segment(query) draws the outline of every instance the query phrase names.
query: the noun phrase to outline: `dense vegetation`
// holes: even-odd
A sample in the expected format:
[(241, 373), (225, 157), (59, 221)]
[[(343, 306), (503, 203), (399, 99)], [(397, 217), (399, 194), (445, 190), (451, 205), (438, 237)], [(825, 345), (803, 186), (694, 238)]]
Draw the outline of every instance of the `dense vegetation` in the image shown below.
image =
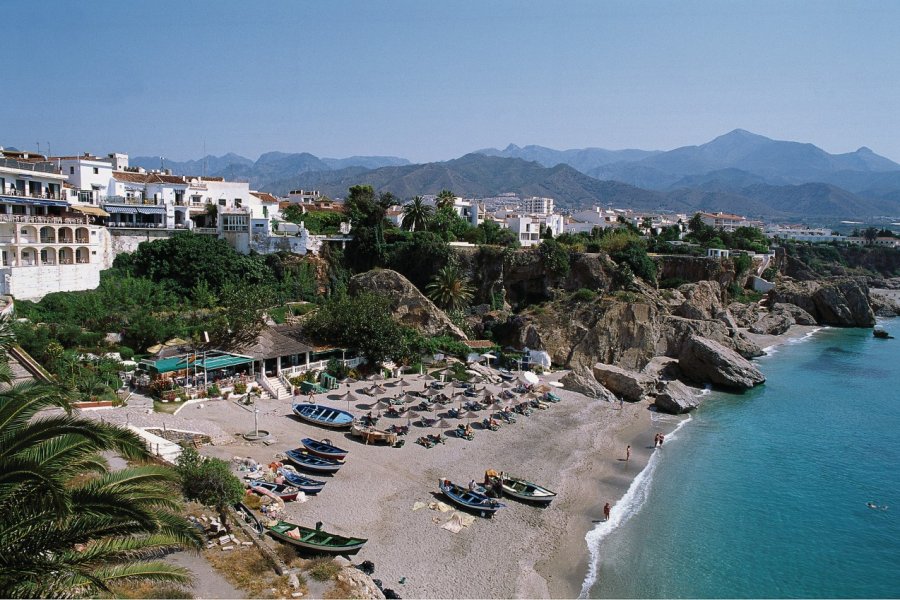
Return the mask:
[[(89, 597), (110, 592), (110, 585), (131, 581), (186, 583), (191, 578), (187, 570), (153, 558), (165, 551), (182, 547), (199, 548), (201, 538), (188, 521), (179, 516), (180, 500), (172, 492), (175, 472), (168, 468), (140, 464), (150, 458), (141, 439), (128, 429), (71, 415), (71, 394), (64, 386), (33, 381), (11, 385), (11, 374), (5, 354), (14, 340), (6, 319), (0, 323), (0, 486), (0, 594), (4, 597)], [(111, 471), (103, 453), (112, 451), (138, 464), (118, 471)], [(65, 413), (40, 416), (42, 409), (63, 408)]]
[[(58, 374), (53, 342), (63, 349), (99, 354), (119, 350), (125, 359), (155, 344), (176, 337), (200, 343), (203, 331), (208, 332), (212, 345), (231, 346), (255, 337), (263, 309), (291, 301), (317, 299), (317, 286), (313, 267), (307, 262), (288, 255), (246, 256), (237, 253), (225, 242), (212, 237), (184, 233), (168, 239), (142, 243), (134, 253), (118, 255), (112, 269), (102, 273), (100, 287), (91, 291), (48, 294), (39, 302), (20, 301), (16, 303), (17, 315), (29, 320), (16, 326), (22, 346)], [(122, 341), (107, 341), (108, 333), (116, 334)]]

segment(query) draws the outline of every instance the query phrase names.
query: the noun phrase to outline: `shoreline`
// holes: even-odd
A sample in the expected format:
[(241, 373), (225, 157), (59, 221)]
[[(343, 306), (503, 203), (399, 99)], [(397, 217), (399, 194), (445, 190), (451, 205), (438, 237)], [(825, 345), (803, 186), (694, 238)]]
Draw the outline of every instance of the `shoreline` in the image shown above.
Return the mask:
[[(578, 553), (579, 559), (573, 568), (571, 558), (572, 554), (560, 553), (555, 560), (544, 561), (542, 572), (546, 569), (545, 577), (553, 582), (553, 573), (564, 573), (567, 580), (550, 586), (552, 598), (572, 598), (581, 596), (583, 585), (590, 574), (592, 556), (586, 537), (600, 524), (591, 522), (591, 515), (602, 514), (603, 501), (598, 504), (585, 499), (580, 510), (575, 512), (571, 525), (564, 538), (571, 552)], [(631, 463), (640, 465), (631, 478), (601, 481), (597, 487), (602, 491), (605, 483), (608, 491), (616, 493), (613, 505), (614, 509), (629, 490), (634, 482), (648, 468), (653, 449), (642, 447), (641, 440), (652, 439), (652, 432), (662, 431), (667, 437), (688, 419), (689, 415), (665, 415), (669, 421), (664, 427), (661, 422), (654, 423), (655, 412), (646, 401), (634, 405), (644, 407), (651, 417), (645, 427), (632, 426), (630, 434), (628, 428), (620, 430), (614, 434), (621, 445), (622, 441), (630, 439), (633, 451)], [(778, 335), (753, 334), (747, 330), (741, 330), (766, 352), (765, 356), (771, 355), (778, 347), (807, 339), (827, 327), (794, 325), (785, 333)], [(613, 529), (623, 523), (641, 507), (637, 505), (633, 512), (614, 525)], [(604, 469), (599, 466), (596, 470), (599, 477)], [(574, 525), (581, 522), (581, 526)]]
[[(669, 433), (690, 417), (655, 413), (648, 401), (619, 404), (593, 399), (566, 389), (556, 389), (563, 401), (493, 432), (477, 429), (473, 442), (450, 437), (444, 445), (429, 450), (415, 444), (416, 437), (436, 430), (411, 427), (403, 449), (364, 444), (342, 432), (325, 430), (302, 422), (292, 416), (290, 402), (259, 400), (259, 427), (271, 431), (272, 445), (245, 442), (239, 434), (253, 428), (253, 415), (230, 401), (215, 401), (189, 406), (177, 416), (150, 414), (136, 408), (104, 412), (103, 417), (142, 426), (158, 426), (161, 418), (171, 427), (190, 422), (192, 429), (219, 429), (223, 444), (203, 447), (202, 453), (224, 459), (251, 457), (261, 464), (269, 464), (279, 453), (298, 446), (301, 437), (328, 438), (350, 452), (346, 463), (335, 477), (320, 477), (328, 482), (323, 492), (305, 502), (288, 503), (284, 519), (308, 525), (322, 520), (327, 531), (370, 538), (365, 548), (352, 559), (355, 564), (370, 559), (375, 565), (375, 577), (404, 597), (457, 598), (511, 597), (578, 598), (592, 559), (586, 537), (598, 524), (604, 503), (613, 505), (613, 528), (621, 521), (615, 510), (635, 512), (640, 506), (619, 504), (650, 462), (654, 432)], [(452, 515), (425, 508), (413, 511), (413, 505), (441, 500), (436, 483), (442, 476), (464, 484), (470, 479), (480, 480), (489, 467), (516, 474), (556, 491), (560, 496), (546, 509), (511, 501), (492, 519), (479, 518), (456, 534), (440, 528)], [(780, 336), (750, 336), (767, 351), (810, 335), (822, 327), (795, 326)], [(338, 391), (316, 399), (324, 404), (347, 409), (346, 402), (335, 399)], [(405, 424), (407, 420), (384, 418), (379, 425)], [(632, 445), (631, 460), (624, 462), (625, 446)], [(566, 372), (560, 371), (543, 378), (553, 382)], [(365, 404), (350, 407), (357, 413), (366, 412)]]

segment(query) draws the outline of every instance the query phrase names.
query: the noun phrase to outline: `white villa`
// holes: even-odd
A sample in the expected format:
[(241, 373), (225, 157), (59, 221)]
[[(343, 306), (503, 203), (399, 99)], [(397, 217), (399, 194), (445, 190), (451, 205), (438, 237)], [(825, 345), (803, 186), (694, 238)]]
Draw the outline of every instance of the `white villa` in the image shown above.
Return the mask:
[(93, 289), (99, 285), (100, 272), (110, 265), (109, 246), (106, 228), (95, 223), (107, 213), (95, 206), (72, 204), (67, 200), (66, 176), (60, 173), (56, 165), (42, 156), (21, 152), (2, 151), (0, 162), (0, 294), (11, 295), (18, 299), (38, 299), (49, 293)]

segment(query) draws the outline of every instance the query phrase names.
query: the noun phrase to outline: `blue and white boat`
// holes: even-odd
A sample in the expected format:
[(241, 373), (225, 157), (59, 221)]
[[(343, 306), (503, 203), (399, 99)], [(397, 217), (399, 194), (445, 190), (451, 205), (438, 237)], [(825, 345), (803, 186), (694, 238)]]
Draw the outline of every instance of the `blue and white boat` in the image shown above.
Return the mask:
[(344, 463), (341, 462), (317, 456), (309, 453), (303, 449), (296, 449), (285, 451), (285, 456), (293, 463), (304, 470), (311, 471), (318, 473), (328, 473), (332, 474), (337, 472)]
[(281, 472), (286, 482), (308, 495), (314, 495), (320, 492), (326, 484), (326, 482), (312, 479), (294, 471), (283, 469)]
[(315, 404), (298, 403), (293, 405), (292, 409), (295, 415), (301, 419), (310, 423), (330, 428), (337, 429), (349, 428), (353, 421), (353, 415), (347, 411), (323, 405)]
[(458, 485), (446, 479), (440, 479), (439, 486), (443, 494), (454, 503), (461, 507), (477, 512), (482, 517), (492, 517), (499, 508), (506, 507), (504, 504), (482, 493), (476, 491), (472, 491), (464, 487)]
[(311, 438), (305, 438), (301, 440), (301, 444), (305, 447), (307, 451), (318, 456), (335, 460), (343, 460), (348, 453), (348, 451), (332, 445), (329, 440), (315, 440)]

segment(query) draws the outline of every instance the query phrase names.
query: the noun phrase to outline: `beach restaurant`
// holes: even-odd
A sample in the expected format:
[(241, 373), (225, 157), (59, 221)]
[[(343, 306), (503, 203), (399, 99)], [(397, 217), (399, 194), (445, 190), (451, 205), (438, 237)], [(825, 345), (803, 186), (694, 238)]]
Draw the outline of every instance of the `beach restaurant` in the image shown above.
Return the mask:
[(259, 335), (253, 344), (240, 348), (241, 353), (253, 357), (255, 370), (269, 377), (291, 377), (300, 373), (325, 369), (329, 360), (334, 359), (351, 369), (357, 366), (363, 361), (355, 356), (348, 357), (349, 352), (345, 349), (325, 346), (317, 346), (308, 341), (304, 335), (301, 326), (285, 324), (267, 327)]
[(216, 350), (203, 352), (194, 352), (153, 360), (145, 359), (140, 362), (139, 367), (148, 372), (153, 380), (162, 379), (171, 380), (173, 387), (198, 388), (214, 383), (221, 385), (231, 383), (236, 378), (245, 379), (254, 375), (254, 357)]

